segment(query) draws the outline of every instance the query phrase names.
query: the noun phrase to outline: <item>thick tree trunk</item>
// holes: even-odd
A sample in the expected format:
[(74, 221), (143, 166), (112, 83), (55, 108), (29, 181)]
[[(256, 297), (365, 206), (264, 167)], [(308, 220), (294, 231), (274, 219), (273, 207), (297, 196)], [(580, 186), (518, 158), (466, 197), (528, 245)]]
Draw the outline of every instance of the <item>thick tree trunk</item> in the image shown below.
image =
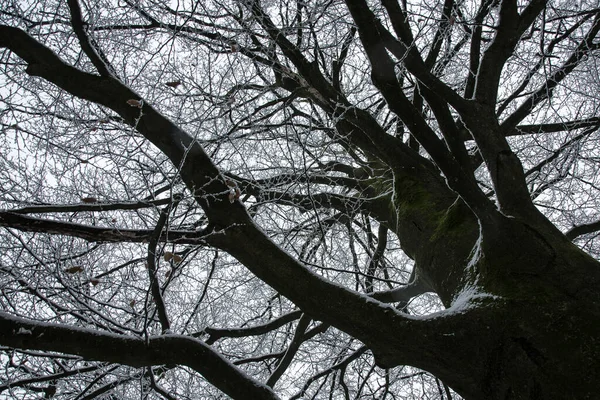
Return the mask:
[[(398, 235), (404, 249), (415, 261), (416, 272), (440, 297), (449, 310), (426, 319), (455, 319), (443, 332), (431, 332), (437, 336), (433, 346), (410, 363), (434, 373), (467, 399), (593, 399), (600, 379), (600, 264), (574, 245), (541, 214), (533, 212), (526, 222), (497, 213), (493, 224), (481, 225), (464, 203), (440, 181), (429, 175), (413, 175), (409, 178), (396, 181), (394, 201), (395, 209), (389, 225)], [(383, 365), (397, 365), (406, 354), (396, 354), (390, 348), (384, 356), (375, 352)], [(432, 364), (431, 353), (437, 353), (438, 357)]]

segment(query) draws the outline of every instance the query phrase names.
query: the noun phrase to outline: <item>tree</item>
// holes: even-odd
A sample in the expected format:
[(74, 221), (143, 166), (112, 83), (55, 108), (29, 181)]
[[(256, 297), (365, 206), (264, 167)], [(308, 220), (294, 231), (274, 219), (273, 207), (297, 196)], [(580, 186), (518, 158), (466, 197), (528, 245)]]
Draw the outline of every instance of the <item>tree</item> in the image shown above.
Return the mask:
[(2, 231), (0, 336), (3, 390), (17, 397), (111, 398), (145, 396), (171, 399), (228, 396), (235, 398), (395, 398), (403, 396), (478, 399), (583, 399), (595, 396), (600, 378), (600, 301), (598, 157), (598, 55), (600, 20), (598, 4), (539, 0), (412, 2), (348, 0), (282, 1), (229, 0), (206, 2), (90, 2), (84, 1), (2, 2), (0, 37), (2, 73)]

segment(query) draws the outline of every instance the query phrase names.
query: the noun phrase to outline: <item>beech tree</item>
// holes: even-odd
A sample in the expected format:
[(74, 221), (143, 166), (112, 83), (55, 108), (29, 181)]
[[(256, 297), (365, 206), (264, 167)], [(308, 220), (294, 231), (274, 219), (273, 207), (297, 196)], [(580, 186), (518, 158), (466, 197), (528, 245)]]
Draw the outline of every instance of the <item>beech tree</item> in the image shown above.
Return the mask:
[(600, 184), (598, 36), (600, 17), (598, 2), (489, 0), (474, 1), (340, 0), (88, 1), (79, 0), (15, 1), (0, 1), (1, 240), (0, 393), (11, 398), (215, 398), (260, 399), (293, 398), (585, 399), (595, 397), (600, 379)]

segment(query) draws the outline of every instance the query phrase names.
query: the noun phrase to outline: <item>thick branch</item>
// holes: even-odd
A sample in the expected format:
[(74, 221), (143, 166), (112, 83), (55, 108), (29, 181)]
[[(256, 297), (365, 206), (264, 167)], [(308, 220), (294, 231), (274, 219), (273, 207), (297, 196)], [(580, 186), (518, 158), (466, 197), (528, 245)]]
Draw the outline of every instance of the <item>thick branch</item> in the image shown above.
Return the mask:
[(506, 62), (512, 53), (521, 36), (542, 10), (545, 4), (545, 0), (532, 0), (520, 16), (517, 12), (517, 0), (503, 0), (501, 4), (499, 13), (500, 19), (495, 37), (492, 43), (485, 52), (482, 58), (477, 77), (477, 82), (475, 90), (475, 99), (483, 104), (487, 107), (493, 107), (496, 102), (501, 72)]
[(600, 230), (600, 221), (596, 221), (591, 223), (585, 224), (577, 225), (572, 228), (567, 232), (565, 234), (568, 239), (573, 240), (580, 236), (590, 233), (596, 232)]
[(423, 281), (418, 280), (410, 283), (406, 286), (390, 290), (376, 292), (371, 295), (374, 298), (380, 301), (388, 303), (399, 302), (405, 303), (411, 300), (412, 298), (427, 292), (431, 290), (422, 282)]
[[(74, 223), (30, 217), (17, 214), (10, 212), (0, 212), (0, 226), (13, 228), (21, 231), (70, 236), (78, 237), (93, 242), (128, 242), (141, 243), (148, 242), (151, 238), (154, 230), (132, 229), (105, 228)], [(162, 242), (166, 242), (182, 244), (199, 244), (203, 243), (204, 232), (200, 231), (177, 231), (173, 230), (161, 234), (159, 240)]]
[(181, 335), (167, 335), (150, 337), (146, 340), (135, 337), (79, 328), (39, 322), (13, 316), (0, 311), (0, 343), (14, 348), (53, 351), (78, 355), (86, 359), (111, 362), (138, 367), (167, 364), (176, 364), (188, 366), (203, 376), (212, 384), (233, 398), (274, 399), (278, 398), (269, 388), (247, 376), (201, 341)]

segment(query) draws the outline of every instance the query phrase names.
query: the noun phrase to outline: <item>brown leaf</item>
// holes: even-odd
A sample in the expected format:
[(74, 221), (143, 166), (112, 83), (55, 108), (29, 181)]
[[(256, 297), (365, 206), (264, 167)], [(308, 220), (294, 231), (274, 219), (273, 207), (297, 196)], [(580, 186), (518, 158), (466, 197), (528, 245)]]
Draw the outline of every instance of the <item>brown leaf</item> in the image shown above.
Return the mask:
[(175, 255), (171, 252), (165, 252), (163, 257), (164, 257), (165, 262), (166, 261), (170, 261), (174, 256)]
[(80, 200), (84, 203), (89, 203), (87, 204), (96, 203), (99, 201), (96, 198), (92, 197), (85, 197), (87, 198), (83, 198)]
[(169, 278), (172, 272), (172, 270), (167, 270), (165, 274), (165, 278)]
[(130, 307), (134, 308), (133, 307), (135, 306), (136, 302), (135, 300), (131, 300), (129, 303)]
[(127, 104), (128, 104), (133, 107), (142, 108), (143, 103), (142, 102), (141, 100), (132, 99), (128, 99), (130, 100), (127, 100)]
[(180, 263), (182, 261), (182, 257), (180, 255), (174, 254), (173, 254), (172, 258), (173, 262), (178, 263)]
[(91, 280), (90, 278), (90, 282), (93, 286), (97, 286), (100, 282), (100, 279), (96, 278), (92, 278)]
[(172, 88), (176, 88), (182, 84), (182, 82), (180, 81), (169, 81), (171, 82), (167, 82), (164, 84)]
[(67, 268), (63, 271), (70, 274), (74, 274), (79, 273), (84, 271), (84, 268), (80, 266), (74, 266)]

